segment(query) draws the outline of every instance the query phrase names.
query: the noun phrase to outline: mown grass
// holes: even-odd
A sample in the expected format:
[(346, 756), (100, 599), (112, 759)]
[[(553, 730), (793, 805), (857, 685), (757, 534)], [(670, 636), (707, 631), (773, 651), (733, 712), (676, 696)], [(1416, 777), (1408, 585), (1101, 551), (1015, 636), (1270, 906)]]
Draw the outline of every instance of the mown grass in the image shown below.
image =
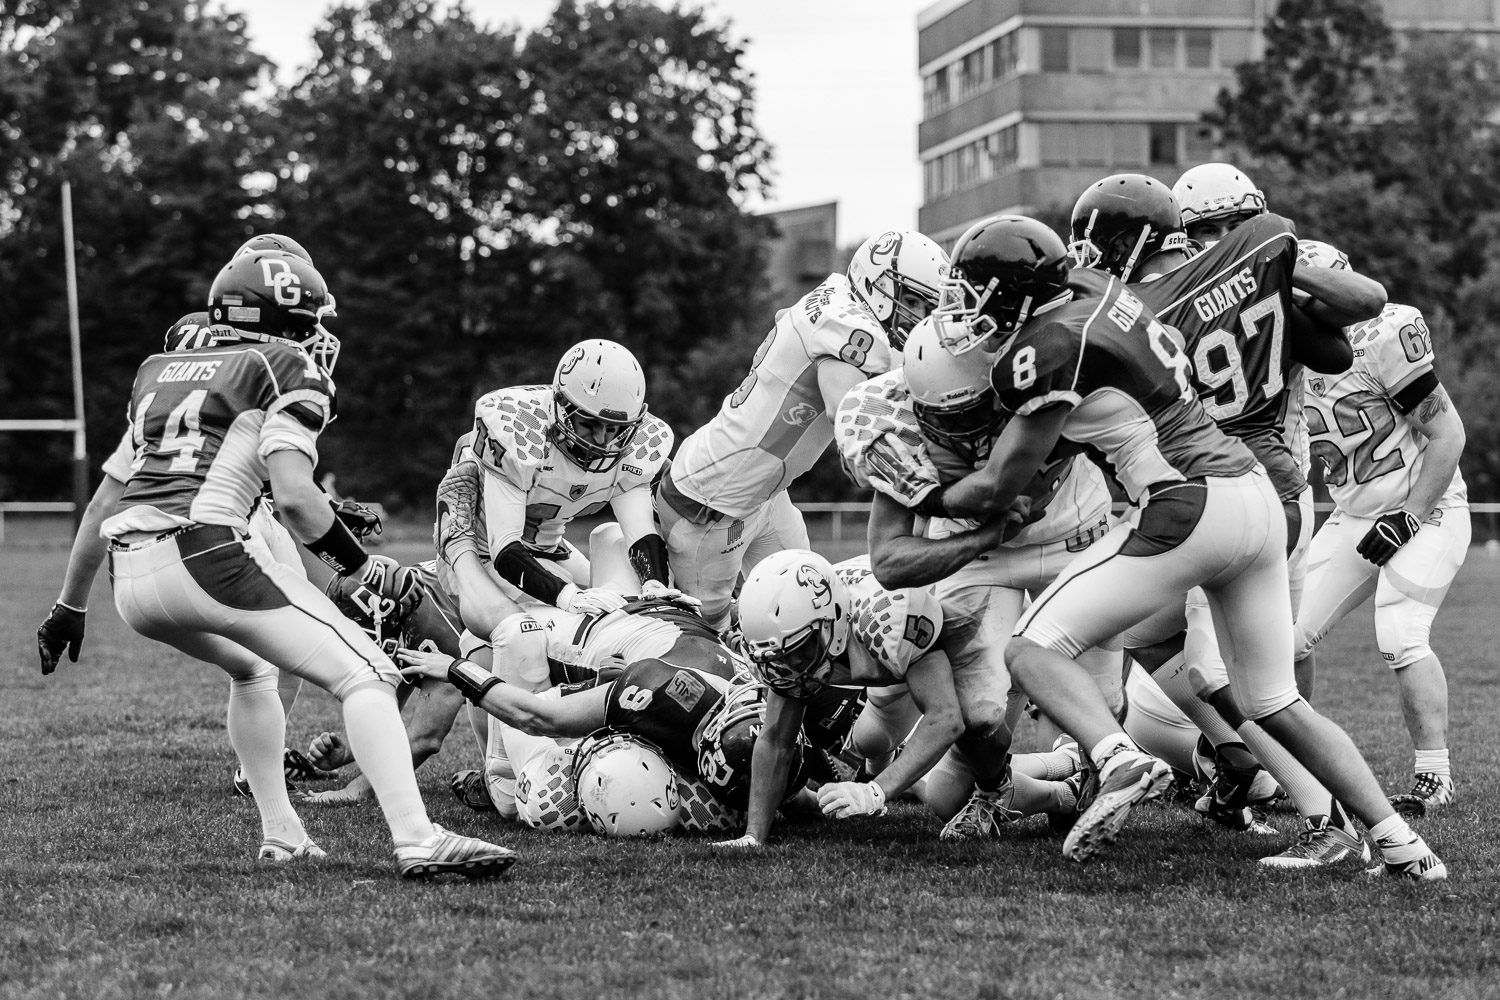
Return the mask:
[[(334, 860), (316, 866), (267, 868), (251, 861), (259, 835), (254, 809), (228, 792), (232, 755), (222, 723), (227, 684), (217, 672), (131, 634), (115, 617), (105, 586), (96, 589), (83, 660), (44, 680), (36, 669), (33, 634), (61, 579), (62, 550), (0, 547), (0, 997), (614, 997), (1477, 997), (1500, 996), (1500, 863), (1493, 845), (1500, 760), (1500, 677), (1494, 669), (1500, 565), (1475, 552), (1437, 625), (1436, 643), (1450, 674), (1459, 805), (1422, 826), (1454, 874), (1441, 886), (1369, 884), (1357, 868), (1301, 874), (1258, 871), (1267, 842), (1204, 827), (1178, 806), (1141, 809), (1113, 852), (1086, 867), (1066, 862), (1039, 820), (997, 843), (955, 846), (937, 841), (938, 824), (909, 805), (880, 820), (783, 826), (775, 845), (756, 857), (720, 857), (697, 839), (634, 844), (501, 828), (456, 804), (446, 789), (448, 774), (478, 761), (465, 724), (420, 775), (435, 819), (454, 829), (500, 839), (523, 854), (510, 879), (488, 884), (412, 885), (396, 879), (384, 826), (372, 805), (325, 811), (304, 807), (305, 821)], [(1322, 648), (1318, 702), (1350, 729), (1391, 788), (1409, 781), (1410, 755), (1390, 679), (1373, 648), (1368, 608), (1358, 611)], [(308, 691), (295, 711), (290, 732), (298, 745), (338, 720), (332, 700)], [(1289, 839), (1294, 817), (1272, 814)]]

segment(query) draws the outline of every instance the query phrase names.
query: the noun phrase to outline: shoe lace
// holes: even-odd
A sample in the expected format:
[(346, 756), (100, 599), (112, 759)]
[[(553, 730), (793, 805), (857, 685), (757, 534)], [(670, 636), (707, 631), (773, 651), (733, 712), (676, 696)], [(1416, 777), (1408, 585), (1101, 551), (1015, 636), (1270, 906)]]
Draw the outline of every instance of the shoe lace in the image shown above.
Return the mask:
[(1417, 773), (1411, 794), (1417, 797), (1426, 798), (1436, 795), (1441, 789), (1441, 780), (1437, 775), (1426, 773)]

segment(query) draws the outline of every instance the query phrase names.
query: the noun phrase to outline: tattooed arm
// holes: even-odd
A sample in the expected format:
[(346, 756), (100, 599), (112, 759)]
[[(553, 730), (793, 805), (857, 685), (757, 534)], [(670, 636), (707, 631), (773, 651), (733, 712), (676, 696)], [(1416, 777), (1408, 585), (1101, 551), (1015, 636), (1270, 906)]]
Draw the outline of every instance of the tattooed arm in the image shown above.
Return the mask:
[(1449, 486), (1464, 448), (1466, 436), (1462, 421), (1442, 385), (1438, 384), (1406, 416), (1411, 421), (1416, 432), (1427, 439), (1422, 468), (1411, 488), (1404, 508), (1421, 522), (1426, 520)]

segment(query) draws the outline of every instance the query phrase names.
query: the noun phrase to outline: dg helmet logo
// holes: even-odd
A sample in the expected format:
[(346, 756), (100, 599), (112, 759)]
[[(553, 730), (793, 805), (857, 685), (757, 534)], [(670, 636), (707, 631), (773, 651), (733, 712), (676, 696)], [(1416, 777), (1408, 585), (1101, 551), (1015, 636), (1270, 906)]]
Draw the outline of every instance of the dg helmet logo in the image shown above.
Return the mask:
[(262, 267), (264, 283), (272, 289), (276, 302), (280, 305), (290, 307), (299, 305), (302, 300), (302, 291), (300, 278), (285, 260), (264, 258), (259, 261)]

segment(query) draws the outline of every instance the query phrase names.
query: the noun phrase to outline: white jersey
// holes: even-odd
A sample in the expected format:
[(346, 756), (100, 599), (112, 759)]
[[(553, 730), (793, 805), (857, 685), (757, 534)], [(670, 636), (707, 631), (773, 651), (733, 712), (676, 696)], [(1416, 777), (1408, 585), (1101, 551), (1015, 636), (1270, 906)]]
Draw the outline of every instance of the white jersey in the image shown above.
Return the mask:
[[(551, 386), (524, 386), (495, 390), (476, 402), (474, 436), (469, 449), (484, 471), (485, 558), (497, 553), (516, 539), (533, 551), (553, 553), (559, 549), (567, 524), (578, 517), (589, 516), (613, 504), (628, 542), (652, 531), (650, 487), (666, 463), (674, 437), (665, 422), (650, 413), (636, 433), (629, 452), (611, 469), (601, 472), (585, 472), (555, 445), (550, 432), (553, 422), (553, 395)], [(621, 506), (636, 514), (633, 518)]]
[(819, 386), (818, 371), (823, 361), (836, 360), (852, 365), (868, 376), (884, 373), (892, 367), (892, 351), (884, 331), (870, 309), (853, 293), (844, 275), (834, 274), (788, 309), (780, 311), (773, 329), (756, 353), (749, 376), (725, 400), (718, 414), (684, 441), (671, 466), (672, 483), (687, 497), (732, 518), (745, 518), (811, 468), (832, 439), (833, 427)]
[(584, 614), (569, 612), (544, 604), (528, 605), (525, 612), (543, 624), (547, 633), (547, 654), (550, 659), (595, 673), (610, 667), (622, 668), (628, 664), (666, 655), (684, 634), (684, 630), (670, 619), (631, 613), (623, 609), (601, 614)]
[[(873, 489), (911, 509), (940, 485), (960, 479), (975, 469), (950, 451), (922, 438), (902, 368), (856, 385), (840, 404), (836, 422), (838, 451), (845, 470), (862, 487)], [(1071, 538), (1102, 523), (1109, 513), (1111, 500), (1105, 480), (1096, 466), (1081, 455), (1054, 463), (1042, 471), (1025, 494), (1032, 498), (1035, 520), (1003, 545), (1018, 548)], [(927, 537), (942, 537), (973, 526), (969, 523), (937, 518), (928, 525)]]
[(105, 476), (122, 484), (128, 482), (135, 453), (132, 428), (127, 427), (117, 447), (103, 463), (102, 470)]
[[(1282, 424), (1284, 437), (1298, 467), (1305, 477), (1310, 474), (1311, 464), (1310, 438), (1304, 410), (1305, 385), (1303, 365), (1293, 363), (1287, 371), (1285, 379), (1286, 390), (1282, 399)], [(1348, 257), (1336, 247), (1323, 242), (1303, 239), (1298, 242), (1297, 264), (1301, 266), (1323, 267), (1353, 271)]]
[[(1381, 316), (1349, 331), (1355, 355), (1351, 370), (1339, 375), (1305, 374), (1305, 413), (1310, 431), (1312, 455), (1325, 466), (1325, 478), (1337, 508), (1359, 517), (1373, 518), (1402, 509), (1421, 470), (1427, 443), (1395, 400), (1406, 390), (1432, 382), (1434, 358), (1430, 333), (1419, 311), (1407, 305), (1387, 304)], [(1457, 470), (1438, 507), (1467, 505), (1466, 486)], [(1409, 400), (1408, 410), (1418, 401)]]
[(851, 600), (849, 641), (844, 654), (837, 658), (830, 683), (836, 686), (887, 686), (904, 682), (908, 669), (936, 646), (944, 623), (942, 605), (930, 587), (884, 590), (876, 580), (867, 556), (860, 556), (835, 565), (835, 570), (848, 588)]

